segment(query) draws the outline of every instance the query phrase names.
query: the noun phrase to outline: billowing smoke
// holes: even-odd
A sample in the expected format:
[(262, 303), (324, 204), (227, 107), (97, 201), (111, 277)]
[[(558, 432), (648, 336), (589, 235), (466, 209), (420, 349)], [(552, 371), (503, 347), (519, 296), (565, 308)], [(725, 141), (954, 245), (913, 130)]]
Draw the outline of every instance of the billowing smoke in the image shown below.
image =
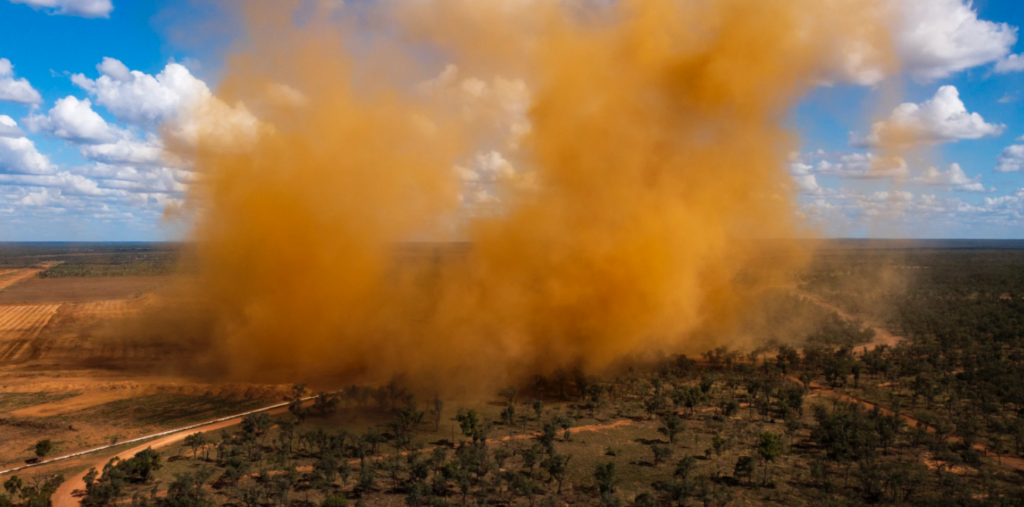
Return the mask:
[(230, 59), (217, 98), (229, 104), (243, 104), (259, 122), (227, 120), (213, 107), (194, 112), (195, 143), (182, 147), (201, 175), (190, 191), (204, 305), (213, 325), (209, 338), (234, 377), (337, 375), (380, 381), (399, 373), (479, 386), (561, 368), (602, 369), (625, 357), (657, 351), (693, 353), (735, 338), (730, 331), (749, 293), (797, 269), (806, 256), (782, 239), (805, 233), (795, 219), (795, 189), (783, 166), (797, 139), (784, 127), (789, 109), (806, 91), (840, 73), (853, 47), (866, 64), (886, 66), (887, 42), (870, 2), (862, 0), (495, 0), (410, 0), (374, 3), (263, 0), (244, 4), (246, 36)]

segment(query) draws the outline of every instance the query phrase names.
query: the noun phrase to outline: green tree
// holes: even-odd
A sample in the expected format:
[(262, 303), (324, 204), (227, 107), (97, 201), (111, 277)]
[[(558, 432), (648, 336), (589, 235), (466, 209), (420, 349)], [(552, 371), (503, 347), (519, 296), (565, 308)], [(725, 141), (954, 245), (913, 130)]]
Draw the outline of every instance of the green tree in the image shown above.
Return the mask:
[(800, 359), (799, 352), (793, 347), (786, 345), (782, 345), (778, 348), (778, 352), (776, 358), (776, 362), (779, 369), (784, 375), (789, 373), (800, 365)]
[(510, 427), (514, 425), (515, 421), (515, 406), (510, 404), (501, 412), (501, 417), (502, 423)]
[[(22, 480), (19, 476), (13, 474), (8, 480), (4, 482), (3, 486), (6, 492), (13, 497), (15, 497), (19, 495), (22, 488), (23, 488), (24, 484)], [(95, 469), (92, 470), (95, 472)]]
[(306, 384), (303, 383), (299, 384), (295, 384), (292, 388), (292, 399), (289, 405), (289, 410), (296, 418), (301, 423), (305, 418), (306, 413), (303, 407), (303, 399), (307, 393)]
[(268, 414), (264, 412), (251, 414), (243, 418), (241, 425), (242, 432), (262, 443), (263, 439), (269, 431), (272, 425), (272, 422)]
[(733, 475), (737, 478), (745, 477), (749, 480), (752, 476), (755, 468), (754, 460), (749, 456), (743, 456), (738, 459), (734, 469)]
[(48, 455), (53, 449), (53, 445), (50, 439), (39, 440), (35, 445), (34, 450), (37, 457), (42, 458)]
[(510, 490), (514, 497), (516, 495), (527, 498), (530, 507), (534, 507), (534, 502), (537, 494), (542, 491), (533, 480), (521, 474), (515, 473), (509, 486)]
[(653, 454), (653, 462), (654, 466), (657, 466), (667, 459), (670, 458), (673, 452), (671, 447), (663, 445), (655, 444), (650, 446), (651, 450)]
[(372, 463), (365, 463), (360, 469), (360, 475), (357, 484), (357, 488), (361, 491), (366, 492), (370, 491), (374, 488), (376, 481), (375, 469)]
[(763, 460), (765, 469), (763, 485), (767, 485), (768, 477), (768, 472), (770, 463), (774, 462), (781, 453), (782, 449), (782, 445), (781, 438), (777, 434), (766, 431), (761, 433), (758, 445), (758, 453)]
[(328, 393), (324, 391), (320, 391), (314, 399), (314, 404), (313, 408), (320, 413), (321, 416), (326, 416), (336, 412), (340, 401), (335, 395)]
[(431, 419), (435, 424), (435, 432), (439, 430), (439, 425), (442, 419), (444, 404), (443, 400), (440, 399), (439, 396), (435, 396), (433, 400), (432, 405), (430, 409), (430, 415)]
[(456, 418), (464, 435), (468, 438), (471, 438), (474, 443), (485, 440), (483, 429), (483, 425), (478, 416), (475, 410), (471, 409), (463, 413), (459, 413)]
[(499, 395), (507, 399), (509, 405), (513, 405), (520, 391), (518, 387), (514, 385), (509, 385), (499, 391)]
[(608, 463), (598, 464), (595, 470), (594, 475), (595, 480), (602, 495), (614, 493), (614, 486), (617, 481), (615, 462), (610, 462)]
[(657, 430), (668, 437), (670, 443), (675, 443), (675, 437), (684, 430), (685, 426), (683, 420), (674, 413), (670, 413), (661, 416), (660, 420), (663, 426)]
[(345, 496), (333, 494), (328, 496), (321, 502), (320, 507), (348, 507), (348, 501)]
[(712, 437), (712, 448), (716, 456), (720, 457), (722, 452), (727, 449), (729, 441), (717, 434)]
[(673, 476), (684, 482), (689, 482), (692, 472), (696, 469), (697, 461), (693, 456), (686, 456), (677, 463)]
[(193, 451), (193, 459), (195, 459), (199, 450), (206, 446), (207, 442), (202, 432), (199, 432), (186, 436), (183, 443)]
[(544, 403), (540, 400), (535, 400), (532, 405), (537, 421), (541, 421), (543, 414)]
[(203, 467), (192, 472), (188, 472), (176, 475), (174, 480), (168, 488), (167, 495), (159, 504), (163, 507), (213, 507), (215, 504), (214, 500), (204, 487), (205, 482), (212, 476), (212, 469)]
[(575, 420), (570, 417), (566, 416), (558, 416), (554, 419), (553, 423), (563, 430), (563, 441), (570, 441), (572, 432), (571, 429), (575, 424)]
[(540, 442), (545, 449), (550, 453), (554, 453), (554, 442), (557, 435), (557, 426), (552, 422), (548, 422), (543, 425), (541, 434), (539, 437)]
[(370, 453), (374, 455), (377, 453), (377, 446), (385, 441), (385, 438), (376, 427), (371, 426), (366, 431), (362, 437), (362, 441), (369, 445)]
[(572, 458), (572, 455), (565, 456), (553, 454), (541, 463), (541, 467), (558, 483), (558, 494), (562, 495), (562, 483), (569, 471), (569, 462)]

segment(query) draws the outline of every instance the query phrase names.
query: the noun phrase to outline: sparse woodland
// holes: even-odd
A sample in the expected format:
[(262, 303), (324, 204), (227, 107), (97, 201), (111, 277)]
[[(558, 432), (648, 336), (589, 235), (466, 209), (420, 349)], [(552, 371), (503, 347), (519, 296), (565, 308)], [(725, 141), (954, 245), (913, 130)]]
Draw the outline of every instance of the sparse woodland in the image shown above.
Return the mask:
[[(821, 505), (996, 506), (1024, 505), (1024, 280), (1024, 251), (888, 251), (824, 254), (802, 276), (798, 291), (867, 320), (851, 320), (784, 289), (772, 293), (770, 307), (804, 314), (811, 324), (796, 337), (768, 331), (763, 349), (741, 352), (721, 347), (693, 357), (673, 355), (598, 377), (564, 369), (495, 391), (490, 399), (472, 403), (438, 399), (398, 380), (383, 386), (349, 386), (335, 393), (315, 392), (296, 384), (287, 413), (250, 415), (238, 428), (189, 436), (181, 445), (146, 452), (89, 473), (83, 507), (122, 505), (171, 507), (371, 506), (629, 506)], [(10, 487), (0, 504), (35, 505), (46, 484), (30, 489)], [(859, 347), (876, 337), (866, 322), (878, 324), (904, 338), (895, 346)]]

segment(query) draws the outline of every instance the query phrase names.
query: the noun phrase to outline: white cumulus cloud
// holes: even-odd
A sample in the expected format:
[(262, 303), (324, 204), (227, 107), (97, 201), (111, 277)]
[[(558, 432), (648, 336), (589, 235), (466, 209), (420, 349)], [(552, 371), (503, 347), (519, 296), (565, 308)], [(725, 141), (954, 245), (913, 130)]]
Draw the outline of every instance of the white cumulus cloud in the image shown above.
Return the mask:
[(1003, 150), (1003, 151), (997, 158), (997, 165), (995, 169), (996, 172), (1017, 172), (1024, 171), (1024, 145), (1011, 145)]
[(14, 119), (6, 115), (0, 115), (0, 137), (11, 137), (9, 138), (21, 137), (24, 135)]
[(111, 0), (8, 0), (12, 3), (19, 4), (25, 4), (37, 9), (43, 9), (52, 14), (63, 15), (77, 16), (89, 18), (108, 18), (114, 7)]
[(904, 69), (917, 79), (932, 80), (942, 78), (963, 70), (996, 61), (1006, 55), (1017, 40), (1017, 29), (1005, 23), (997, 23), (979, 19), (971, 0), (898, 0), (903, 13), (903, 18), (896, 32), (894, 43)]
[(184, 66), (175, 62), (168, 63), (162, 71), (154, 76), (135, 70), (130, 70), (120, 61), (107, 57), (97, 67), (101, 75), (93, 80), (82, 74), (74, 74), (71, 81), (86, 91), (102, 106), (121, 121), (152, 130), (162, 125), (167, 127), (169, 133), (191, 144), (197, 144), (200, 140), (219, 146), (230, 146), (237, 143), (251, 142), (259, 127), (259, 122), (242, 103), (230, 106), (214, 96), (205, 82), (197, 78)]
[[(891, 29), (891, 41), (902, 70), (918, 81), (927, 82), (946, 77), (964, 70), (1002, 60), (1017, 41), (1017, 27), (980, 19), (970, 0), (888, 0), (884, 6), (883, 17), (894, 20)], [(840, 67), (836, 78), (864, 85), (876, 85), (886, 77), (887, 71), (878, 61), (885, 60), (872, 46), (861, 41), (853, 41), (844, 48), (844, 56), (837, 59)]]
[(919, 177), (914, 180), (915, 183), (930, 185), (951, 187), (956, 190), (967, 192), (987, 192), (995, 190), (987, 187), (982, 184), (980, 175), (973, 178), (968, 177), (959, 164), (953, 162), (947, 171), (941, 171), (934, 167), (929, 168)]
[(181, 64), (169, 63), (161, 72), (154, 76), (138, 71), (130, 71), (122, 62), (106, 56), (97, 67), (101, 74), (97, 79), (93, 80), (81, 74), (74, 74), (71, 79), (73, 83), (85, 90), (95, 98), (97, 104), (104, 107), (120, 121), (141, 125), (156, 126), (168, 119), (177, 116), (185, 106), (210, 98), (212, 94), (204, 82), (194, 77), (188, 69)]
[(1008, 73), (1024, 71), (1024, 55), (1016, 54), (1011, 54), (997, 62), (995, 68), (995, 72), (1000, 73)]
[(799, 190), (804, 193), (814, 194), (818, 192), (822, 189), (817, 182), (816, 176), (813, 174), (814, 168), (807, 164), (797, 162), (790, 165), (790, 172), (794, 182)]
[(80, 100), (73, 96), (68, 96), (62, 99), (57, 100), (53, 108), (45, 115), (30, 115), (26, 120), (26, 126), (34, 132), (43, 131), (50, 133), (59, 138), (78, 143), (112, 143), (127, 137), (127, 132), (115, 126), (109, 124), (97, 113), (92, 109), (92, 105), (89, 99)]
[(195, 179), (192, 172), (181, 169), (166, 167), (144, 168), (146, 167), (118, 166), (99, 163), (94, 165), (76, 168), (70, 171), (75, 174), (95, 179), (101, 188), (122, 190), (130, 192), (183, 194), (186, 190), (188, 185)]
[(41, 175), (0, 174), (0, 185), (30, 186), (45, 187), (60, 189), (62, 193), (71, 195), (102, 196), (124, 195), (124, 191), (101, 188), (95, 180), (65, 171), (53, 174)]
[(110, 164), (141, 165), (154, 165), (162, 163), (164, 159), (164, 146), (158, 139), (150, 138), (144, 141), (133, 139), (120, 139), (113, 143), (81, 145), (80, 150), (82, 156), (90, 160)]
[(896, 156), (886, 157), (880, 157), (872, 153), (844, 153), (832, 154), (819, 152), (802, 155), (791, 167), (792, 174), (811, 173), (841, 177), (848, 179), (876, 179), (891, 178), (899, 180), (904, 179), (909, 175), (909, 168), (907, 162), (901, 157)]
[(873, 124), (870, 134), (861, 139), (855, 138), (851, 140), (855, 146), (899, 146), (932, 145), (960, 140), (977, 139), (988, 136), (996, 136), (1003, 133), (1006, 126), (988, 123), (977, 113), (969, 113), (960, 98), (958, 90), (953, 86), (947, 85), (939, 88), (934, 97), (920, 104), (904, 103), (896, 107), (888, 119)]
[(39, 153), (32, 141), (22, 135), (15, 121), (7, 115), (0, 115), (0, 173), (37, 174), (46, 174), (54, 171), (53, 166), (45, 155)]
[(14, 76), (13, 65), (7, 58), (0, 58), (0, 101), (9, 101), (27, 104), (37, 104), (42, 102), (41, 95), (31, 85), (25, 78), (16, 79)]

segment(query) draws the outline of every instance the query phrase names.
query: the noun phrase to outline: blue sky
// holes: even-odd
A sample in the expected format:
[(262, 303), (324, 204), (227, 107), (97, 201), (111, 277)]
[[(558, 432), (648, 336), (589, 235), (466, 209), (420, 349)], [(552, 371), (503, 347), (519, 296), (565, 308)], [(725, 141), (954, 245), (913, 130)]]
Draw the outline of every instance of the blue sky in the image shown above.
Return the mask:
[[(239, 28), (212, 2), (172, 0), (0, 0), (0, 241), (51, 240), (155, 240), (180, 238), (184, 226), (163, 220), (164, 208), (180, 203), (192, 175), (187, 164), (160, 157), (159, 126), (176, 120), (180, 104), (215, 90), (224, 56)], [(907, 17), (894, 35), (904, 71), (879, 81), (862, 69), (847, 69), (829, 85), (816, 87), (793, 111), (789, 123), (801, 136), (802, 147), (787, 166), (800, 188), (800, 213), (825, 235), (837, 237), (880, 236), (970, 238), (1024, 238), (1024, 55), (1017, 27), (1024, 26), (1024, 1), (1004, 0), (888, 0)], [(895, 150), (891, 149), (895, 131), (910, 136)]]

